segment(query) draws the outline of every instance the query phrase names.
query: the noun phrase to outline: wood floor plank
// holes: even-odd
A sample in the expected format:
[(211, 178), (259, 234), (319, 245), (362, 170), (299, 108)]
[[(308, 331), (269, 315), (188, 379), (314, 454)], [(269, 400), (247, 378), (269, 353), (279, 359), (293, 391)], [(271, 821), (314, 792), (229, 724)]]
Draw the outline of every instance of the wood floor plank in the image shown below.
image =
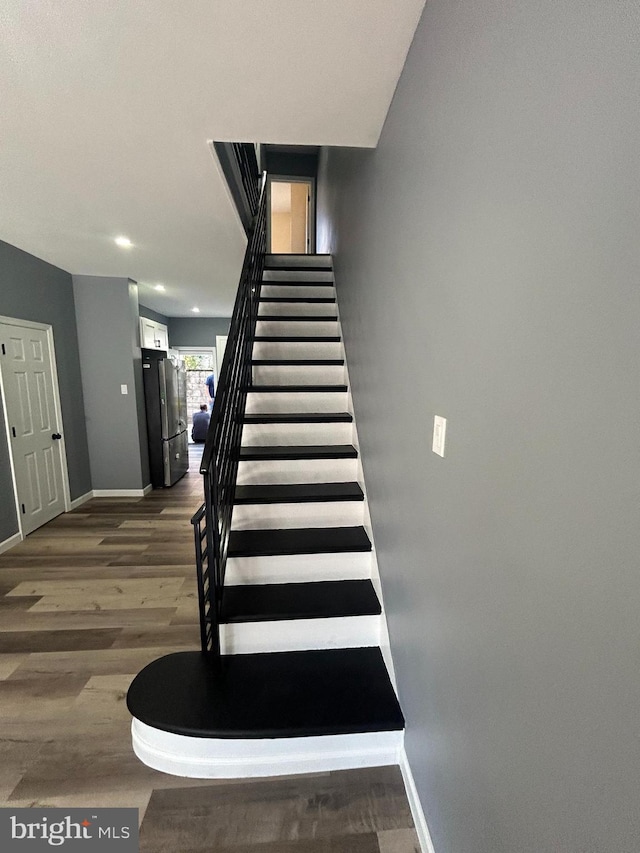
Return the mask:
[(378, 842), (380, 853), (421, 853), (420, 845), (417, 834), (414, 828), (399, 829), (383, 831), (378, 833)]
[(310, 841), (318, 838), (373, 834), (385, 830), (411, 827), (412, 823), (399, 768), (376, 768), (375, 774), (369, 770), (343, 771), (345, 775), (331, 774), (299, 776), (247, 782), (242, 786), (217, 786), (214, 792), (205, 788), (155, 791), (150, 800), (142, 830), (148, 850), (169, 853), (179, 831), (188, 831), (194, 850), (215, 850), (244, 845), (276, 844), (283, 841)]
[(184, 583), (184, 578), (163, 578), (151, 583), (147, 580), (133, 580), (129, 579), (109, 580), (91, 578), (72, 581), (25, 581), (17, 586), (6, 595), (10, 597), (15, 595), (20, 596), (34, 595), (39, 596), (82, 596), (113, 595), (125, 597), (132, 596), (137, 597), (145, 594), (151, 589), (158, 595), (174, 595), (180, 591)]
[(80, 630), (59, 630), (45, 633), (41, 632), (19, 631), (0, 633), (0, 653), (14, 654), (21, 652), (43, 652), (70, 651), (89, 649), (93, 650), (110, 648), (120, 635), (120, 629), (91, 628)]
[[(174, 608), (161, 608), (105, 610), (73, 611), (75, 610), (38, 612), (28, 611), (2, 612), (2, 632), (27, 631), (55, 631), (63, 628), (76, 630), (98, 628), (139, 628), (145, 625), (163, 626), (173, 624), (180, 605)], [(31, 606), (34, 600), (28, 599)], [(0, 658), (0, 667), (2, 666), (2, 658)]]

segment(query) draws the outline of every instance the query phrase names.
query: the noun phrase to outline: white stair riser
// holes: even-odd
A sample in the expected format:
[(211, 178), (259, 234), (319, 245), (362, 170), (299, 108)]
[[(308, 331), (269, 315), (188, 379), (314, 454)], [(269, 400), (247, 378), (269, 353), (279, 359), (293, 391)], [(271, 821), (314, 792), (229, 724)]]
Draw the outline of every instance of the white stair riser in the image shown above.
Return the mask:
[(263, 277), (263, 283), (287, 281), (298, 282), (309, 282), (332, 285), (334, 284), (333, 272), (329, 270), (308, 271), (272, 270), (265, 270)]
[(269, 254), (265, 260), (265, 269), (271, 265), (284, 266), (294, 266), (299, 267), (303, 266), (332, 268), (332, 256), (327, 254), (290, 253), (292, 254)]
[(318, 772), (361, 767), (373, 767), (398, 764), (402, 755), (404, 731), (361, 733), (344, 735), (264, 739), (214, 739), (178, 735), (153, 728), (134, 718), (132, 722), (132, 740), (134, 752), (143, 763), (159, 771), (179, 776), (195, 778), (243, 778)]
[(380, 645), (380, 615), (370, 615), (368, 616), (326, 618), (263, 622), (224, 624), (220, 626), (220, 638), (222, 654), (240, 654), (321, 649), (354, 648)]
[(353, 423), (285, 423), (283, 424), (245, 424), (242, 433), (242, 446), (324, 445), (333, 444), (351, 444), (353, 435)]
[(298, 583), (328, 580), (367, 579), (371, 578), (372, 562), (372, 552), (341, 552), (334, 554), (286, 555), (251, 557), (233, 557), (228, 559), (226, 565), (225, 584), (262, 583)]
[(345, 384), (345, 371), (344, 366), (336, 365), (256, 365), (252, 367), (253, 381), (258, 384), (279, 385), (328, 385)]
[(347, 411), (347, 392), (293, 392), (280, 391), (276, 392), (252, 392), (247, 395), (246, 413), (296, 413), (331, 412), (335, 413)]
[(357, 459), (337, 459), (305, 460), (293, 459), (295, 460), (248, 460), (240, 461), (238, 466), (237, 485), (278, 484), (317, 483), (349, 482), (357, 479)]
[(327, 316), (337, 316), (337, 309), (335, 303), (303, 303), (261, 302), (259, 308), (259, 318), (261, 315), (302, 316), (307, 316), (312, 317), (320, 315)]
[(313, 341), (303, 341), (299, 342), (291, 341), (272, 341), (264, 342), (256, 341), (253, 346), (252, 359), (280, 358), (297, 359), (308, 359), (321, 358), (325, 359), (336, 358), (344, 358), (341, 341), (333, 342)]
[(261, 287), (260, 294), (261, 298), (270, 296), (288, 298), (303, 298), (307, 297), (336, 298), (335, 285), (331, 282), (325, 284), (311, 285), (302, 285), (270, 284), (267, 282), (263, 282)]
[(232, 530), (265, 529), (283, 529), (315, 527), (361, 526), (364, 521), (364, 501), (327, 501), (325, 502), (258, 504), (238, 504), (233, 509)]
[(301, 336), (333, 336), (340, 335), (339, 324), (337, 321), (316, 321), (312, 320), (292, 321), (281, 320), (273, 321), (259, 320), (256, 324), (256, 335), (261, 336), (296, 337)]

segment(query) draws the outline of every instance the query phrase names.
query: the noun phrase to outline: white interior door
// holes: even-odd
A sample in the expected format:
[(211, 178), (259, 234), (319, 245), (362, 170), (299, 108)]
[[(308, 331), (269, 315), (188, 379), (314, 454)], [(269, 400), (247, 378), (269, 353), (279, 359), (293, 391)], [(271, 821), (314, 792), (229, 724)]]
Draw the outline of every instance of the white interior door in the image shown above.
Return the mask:
[(217, 367), (218, 371), (216, 374), (216, 379), (220, 378), (219, 377), (219, 371), (221, 370), (223, 362), (224, 354), (227, 343), (228, 336), (224, 336), (216, 335), (216, 355)]
[(14, 473), (22, 531), (26, 535), (64, 511), (65, 506), (61, 432), (55, 403), (54, 376), (47, 330), (2, 323), (0, 327), (2, 381)]

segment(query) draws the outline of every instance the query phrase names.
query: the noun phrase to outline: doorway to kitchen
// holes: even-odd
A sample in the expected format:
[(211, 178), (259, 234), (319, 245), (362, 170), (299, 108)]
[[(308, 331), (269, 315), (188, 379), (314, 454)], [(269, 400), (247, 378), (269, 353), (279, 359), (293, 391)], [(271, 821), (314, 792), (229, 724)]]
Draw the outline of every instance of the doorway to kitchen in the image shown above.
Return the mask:
[(204, 348), (181, 348), (176, 348), (183, 363), (186, 372), (187, 408), (189, 421), (188, 432), (188, 443), (193, 444), (191, 433), (194, 414), (200, 411), (201, 404), (206, 406), (210, 414), (213, 399), (210, 395), (207, 378), (213, 375), (213, 383), (214, 391), (217, 386), (218, 374), (218, 365), (216, 347)]

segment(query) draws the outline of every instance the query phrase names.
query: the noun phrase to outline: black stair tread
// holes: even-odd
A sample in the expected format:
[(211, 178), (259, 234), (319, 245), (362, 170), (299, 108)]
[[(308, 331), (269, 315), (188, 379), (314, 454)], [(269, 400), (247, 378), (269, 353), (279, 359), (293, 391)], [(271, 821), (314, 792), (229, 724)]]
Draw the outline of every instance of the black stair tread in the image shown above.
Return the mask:
[(261, 296), (258, 302), (265, 303), (273, 302), (276, 303), (307, 304), (335, 304), (336, 300), (335, 297), (287, 297)]
[(252, 365), (257, 366), (344, 366), (344, 359), (252, 359)]
[(337, 322), (338, 318), (336, 315), (272, 315), (258, 314), (257, 320), (271, 322), (275, 321), (292, 322)]
[(363, 526), (351, 527), (302, 528), (280, 529), (261, 529), (232, 531), (229, 538), (228, 557), (235, 557), (269, 556), (322, 553), (367, 552), (371, 550), (371, 543)]
[(246, 389), (250, 392), (268, 393), (277, 392), (343, 392), (347, 391), (347, 385), (337, 384), (339, 385), (270, 385), (254, 384)]
[(246, 446), (241, 448), (239, 455), (240, 460), (296, 460), (357, 458), (358, 454), (356, 448), (351, 445), (339, 445), (296, 445), (274, 446)]
[(341, 341), (341, 336), (270, 336), (256, 335), (254, 338), (254, 342), (298, 342), (305, 343), (326, 342), (337, 343)]
[(230, 623), (348, 617), (381, 614), (381, 606), (370, 580), (343, 580), (305, 583), (273, 584), (252, 584), (232, 586), (225, 586), (223, 594), (221, 622)]
[(264, 271), (266, 272), (275, 271), (308, 272), (333, 272), (332, 266), (320, 265), (307, 265), (293, 264), (289, 265), (275, 264), (265, 264)]
[(364, 494), (358, 482), (340, 482), (334, 483), (276, 484), (264, 484), (236, 486), (234, 504), (307, 503), (312, 502), (364, 501)]
[(163, 657), (146, 666), (135, 678), (128, 691), (127, 706), (133, 717), (154, 728), (188, 736), (216, 738), (265, 738), (314, 736), (403, 730), (404, 720), (379, 648), (365, 648), (320, 650), (222, 656), (219, 665), (198, 651), (178, 652)]
[(349, 413), (324, 413), (267, 413), (245, 414), (243, 421), (247, 424), (264, 424), (287, 423), (332, 423), (353, 422), (353, 416)]

